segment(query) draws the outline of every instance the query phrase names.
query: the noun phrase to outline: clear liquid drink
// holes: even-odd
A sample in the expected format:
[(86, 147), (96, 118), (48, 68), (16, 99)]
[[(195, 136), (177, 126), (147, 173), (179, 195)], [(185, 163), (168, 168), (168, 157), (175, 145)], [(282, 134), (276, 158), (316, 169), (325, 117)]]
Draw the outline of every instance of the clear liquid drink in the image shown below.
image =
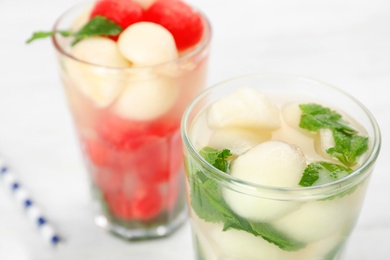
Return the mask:
[(357, 221), (372, 170), (380, 149), (381, 138), (377, 123), (368, 110), (357, 100), (340, 90), (325, 83), (305, 78), (286, 75), (261, 74), (242, 77), (226, 81), (207, 89), (192, 102), (183, 117), (182, 128), (186, 166), (187, 196), (191, 211), (190, 216), (197, 259), (212, 260), (230, 259), (285, 260), (342, 259), (342, 252)]

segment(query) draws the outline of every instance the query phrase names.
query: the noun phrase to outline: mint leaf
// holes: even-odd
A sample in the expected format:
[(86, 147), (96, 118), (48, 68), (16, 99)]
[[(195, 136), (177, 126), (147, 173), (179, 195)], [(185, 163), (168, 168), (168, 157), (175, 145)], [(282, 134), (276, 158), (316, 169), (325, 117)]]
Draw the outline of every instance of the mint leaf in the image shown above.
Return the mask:
[(59, 34), (63, 36), (63, 37), (67, 37), (72, 35), (72, 31), (58, 30), (57, 31), (53, 31), (47, 32), (43, 31), (35, 32), (33, 34), (26, 42), (26, 43), (30, 43), (35, 40), (45, 38), (50, 37), (53, 35), (58, 33)]
[(217, 222), (221, 222), (225, 219), (229, 219), (231, 214), (226, 204), (223, 200), (220, 189), (216, 181), (208, 178), (203, 172), (199, 171), (192, 174), (190, 180), (191, 194), (191, 205), (193, 209), (197, 214), (201, 218), (208, 222), (216, 223)]
[[(219, 183), (213, 179), (209, 177), (209, 174), (214, 174), (206, 169), (202, 168), (194, 162), (187, 161), (187, 165), (189, 173), (190, 192), (190, 203), (192, 208), (199, 218), (212, 223), (224, 223), (223, 231), (231, 229), (241, 230), (250, 233), (255, 236), (261, 236), (262, 238), (284, 250), (289, 251), (297, 250), (305, 246), (305, 244), (288, 237), (267, 223), (249, 221), (237, 215), (228, 205), (225, 201), (222, 194), (222, 189)], [(229, 168), (229, 160), (232, 155), (228, 149), (219, 150), (209, 147), (204, 147), (199, 153), (204, 159), (215, 167), (226, 172)], [(191, 160), (188, 156), (187, 160)]]
[(276, 245), (280, 248), (286, 251), (295, 251), (300, 249), (306, 246), (304, 242), (297, 241), (287, 236), (269, 224), (265, 223), (257, 223), (251, 222), (253, 223), (250, 223), (252, 230), (258, 234), (257, 236), (260, 236), (267, 241)]
[(115, 36), (119, 34), (122, 30), (122, 28), (114, 22), (102, 16), (95, 16), (83, 27), (77, 32), (73, 35), (75, 39), (72, 43), (72, 45), (74, 45), (81, 40), (87, 37), (98, 36)]
[(121, 33), (122, 29), (119, 25), (112, 21), (102, 16), (96, 16), (89, 20), (87, 24), (82, 27), (79, 31), (75, 32), (64, 30), (58, 30), (45, 32), (43, 31), (39, 32), (35, 32), (25, 43), (30, 43), (35, 40), (50, 37), (56, 34), (60, 34), (64, 37), (68, 37), (73, 36), (75, 40), (72, 42), (72, 46), (80, 41), (85, 38), (95, 36), (116, 36)]
[(328, 149), (326, 152), (333, 157), (337, 159), (346, 166), (351, 167), (357, 163), (357, 158), (368, 150), (368, 139), (369, 138), (357, 135), (357, 131), (350, 127), (343, 120), (341, 115), (335, 111), (317, 104), (311, 103), (307, 104), (300, 104), (299, 106), (302, 111), (301, 119), (299, 126), (310, 131), (317, 131), (321, 129), (331, 129), (335, 143), (334, 147)]
[(329, 148), (326, 152), (332, 156), (336, 158), (345, 165), (351, 167), (357, 163), (357, 158), (368, 150), (368, 138), (343, 132), (338, 130), (333, 130), (333, 134), (335, 143), (335, 147)]
[(314, 186), (335, 181), (345, 177), (350, 174), (353, 170), (347, 167), (340, 165), (327, 162), (313, 162), (308, 165), (305, 169), (302, 177), (299, 183), (300, 186), (307, 187)]
[(218, 150), (211, 147), (204, 147), (203, 149), (199, 151), (199, 154), (209, 163), (216, 168), (224, 172), (228, 172), (229, 165), (228, 158), (232, 155), (230, 151), (231, 150), (226, 149), (222, 150)]
[(348, 132), (354, 133), (357, 131), (352, 128), (348, 126), (344, 121), (343, 123), (342, 116), (338, 113), (330, 109), (314, 103), (310, 103), (308, 104), (300, 104), (299, 106), (302, 112), (301, 119), (299, 126), (310, 131), (317, 131), (320, 129), (328, 128), (331, 129), (339, 129)]

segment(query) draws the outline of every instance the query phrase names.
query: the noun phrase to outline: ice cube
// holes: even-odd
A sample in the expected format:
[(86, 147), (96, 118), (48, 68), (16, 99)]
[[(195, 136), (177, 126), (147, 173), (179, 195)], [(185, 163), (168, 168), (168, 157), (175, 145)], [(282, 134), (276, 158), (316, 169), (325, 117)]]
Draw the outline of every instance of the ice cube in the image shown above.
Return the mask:
[(165, 114), (173, 107), (179, 95), (179, 88), (176, 80), (168, 77), (154, 75), (150, 75), (150, 77), (145, 77), (143, 76), (131, 78), (120, 96), (114, 105), (114, 111), (123, 117), (135, 120), (152, 120)]
[(299, 104), (298, 102), (294, 102), (286, 105), (282, 108), (282, 115), (285, 122), (291, 127), (302, 131), (303, 129), (299, 127), (301, 117), (302, 113), (301, 108), (300, 110)]
[(225, 149), (229, 149), (233, 154), (238, 155), (242, 154), (251, 148), (263, 142), (271, 139), (271, 131), (253, 131), (248, 129), (232, 128), (226, 129), (219, 129), (213, 132), (212, 136), (210, 138), (209, 146), (220, 150)]
[(326, 150), (335, 146), (335, 143), (333, 135), (333, 131), (330, 129), (320, 129), (315, 139), (315, 148), (318, 153), (325, 158), (334, 162), (338, 162), (338, 160), (331, 156), (327, 153)]
[[(276, 135), (281, 136), (279, 135), (284, 134), (286, 138), (283, 140), (290, 141), (290, 140), (294, 143), (300, 143), (299, 145), (304, 151), (308, 158), (309, 159), (314, 161), (316, 160), (320, 160), (324, 158), (333, 162), (337, 163), (338, 161), (327, 153), (326, 150), (335, 146), (332, 130), (324, 128), (325, 129), (319, 129), (318, 133), (309, 131), (299, 126), (302, 112), (298, 105), (306, 102), (295, 102), (287, 105), (282, 108), (283, 121), (287, 123), (290, 128), (283, 132), (278, 130)], [(295, 132), (292, 130), (297, 130)]]
[(210, 108), (208, 112), (208, 122), (210, 126), (215, 128), (230, 127), (243, 127), (260, 129), (273, 130), (280, 126), (279, 110), (266, 96), (265, 94), (260, 91), (253, 88), (245, 87), (241, 87), (231, 94), (215, 102)]
[[(232, 164), (230, 174), (243, 180), (257, 184), (279, 187), (297, 187), (306, 166), (305, 156), (299, 147), (285, 143), (285, 142), (272, 140), (260, 144), (256, 146), (237, 158)], [(278, 218), (289, 212), (298, 208), (301, 203), (297, 202), (281, 201), (247, 195), (225, 188), (223, 192), (224, 197), (229, 206), (240, 216), (246, 218), (259, 221), (267, 221)]]
[(315, 148), (315, 136), (307, 131), (304, 131), (295, 125), (285, 121), (292, 118), (290, 117), (286, 117), (284, 108), (282, 111), (283, 116), (281, 122), (281, 127), (276, 130), (272, 132), (272, 139), (286, 142), (290, 144), (293, 144), (301, 148), (305, 155), (307, 161), (323, 161), (323, 156), (319, 155)]
[(123, 56), (135, 66), (150, 66), (164, 63), (166, 62), (175, 60), (178, 56), (178, 54), (173, 36), (169, 31), (160, 25), (150, 22), (139, 22), (131, 25), (122, 32), (119, 37), (118, 42), (119, 49)]
[(74, 86), (76, 86), (82, 93), (93, 101), (98, 107), (104, 107), (110, 104), (117, 96), (125, 83), (124, 77), (126, 76), (115, 68), (129, 67), (130, 63), (119, 53), (116, 43), (114, 41), (107, 38), (99, 37), (92, 37), (83, 40), (78, 43), (71, 49), (71, 54), (78, 60), (70, 59), (66, 59), (65, 62), (66, 70)]

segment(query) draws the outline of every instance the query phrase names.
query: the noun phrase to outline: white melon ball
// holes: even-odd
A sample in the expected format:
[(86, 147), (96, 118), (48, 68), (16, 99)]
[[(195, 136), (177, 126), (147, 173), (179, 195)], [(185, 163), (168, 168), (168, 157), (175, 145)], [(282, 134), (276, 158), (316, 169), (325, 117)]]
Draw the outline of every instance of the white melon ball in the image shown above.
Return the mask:
[(311, 242), (322, 239), (335, 233), (339, 230), (345, 228), (350, 218), (349, 207), (346, 200), (334, 199), (335, 200), (316, 201), (305, 203), (297, 210), (279, 219), (272, 223), (273, 226), (282, 232), (295, 239), (305, 242)]
[(84, 39), (76, 44), (71, 50), (71, 54), (78, 59), (83, 61), (89, 63), (102, 66), (111, 67), (117, 67), (119, 68), (128, 67), (130, 64), (121, 54), (115, 41), (108, 38), (102, 37), (92, 37)]
[(73, 83), (82, 93), (93, 101), (96, 106), (103, 107), (108, 106), (119, 94), (126, 82), (124, 73), (116, 69), (130, 66), (129, 62), (121, 56), (115, 42), (107, 38), (99, 37), (93, 37), (91, 38), (85, 39), (76, 44), (71, 50), (71, 54), (80, 61), (68, 59), (65, 61), (66, 70)]
[[(230, 174), (237, 178), (257, 184), (278, 187), (297, 187), (306, 166), (306, 161), (303, 152), (296, 146), (279, 141), (268, 141), (256, 146), (237, 158), (232, 164)], [(300, 206), (300, 202), (282, 201), (247, 195), (225, 188), (223, 191), (223, 195), (226, 201), (233, 211), (242, 217), (259, 221), (269, 221), (278, 218), (291, 211), (295, 210)]]
[(280, 141), (272, 140), (260, 144), (255, 147), (236, 159), (233, 163), (231, 169), (231, 174), (236, 177), (244, 180), (258, 184), (279, 187), (297, 187), (303, 172), (306, 167), (306, 161), (305, 156), (299, 147)]
[(229, 149), (232, 154), (238, 155), (242, 154), (248, 150), (259, 144), (263, 142), (271, 139), (271, 132), (267, 131), (253, 131), (248, 129), (232, 128), (226, 129), (219, 129), (215, 130), (210, 138), (209, 146), (220, 150), (225, 149)]
[(256, 197), (252, 195), (247, 195), (231, 190), (227, 189), (223, 189), (223, 196), (225, 200), (231, 209), (238, 215), (250, 221), (267, 222), (280, 218), (290, 212), (298, 209), (301, 203), (297, 202), (276, 200), (264, 198)]
[(295, 259), (303, 260), (324, 259), (332, 252), (338, 248), (343, 246), (345, 242), (347, 235), (341, 231), (331, 235), (331, 236), (322, 239), (308, 244), (306, 247), (298, 251), (294, 252)]
[(208, 122), (210, 126), (215, 128), (228, 127), (243, 127), (260, 129), (273, 130), (280, 127), (280, 123), (279, 110), (267, 97), (264, 93), (254, 88), (242, 87), (212, 104), (208, 112)]
[(120, 51), (124, 57), (136, 66), (148, 66), (155, 65), (174, 60), (178, 57), (178, 54), (174, 39), (170, 32), (162, 26), (151, 22), (139, 22), (131, 25), (121, 33), (118, 39), (118, 45)]
[(165, 77), (152, 76), (144, 78), (140, 77), (130, 81), (123, 91), (123, 92), (115, 103), (113, 108), (115, 112), (122, 116), (122, 117), (134, 120), (141, 120), (143, 121), (152, 120), (161, 116), (168, 112), (175, 104), (179, 96), (179, 88), (176, 80), (171, 78)]
[(327, 238), (325, 237), (337, 236), (338, 232), (348, 233), (354, 226), (358, 217), (363, 201), (366, 189), (368, 185), (368, 180), (366, 180), (355, 188), (352, 187), (352, 193), (346, 194), (342, 197), (325, 200), (308, 202), (302, 205), (301, 208), (271, 223), (276, 228), (290, 237), (303, 242), (311, 242)]
[(290, 259), (291, 253), (289, 251), (285, 251), (281, 249), (275, 245), (265, 240), (261, 237), (257, 237), (247, 232), (239, 230), (231, 229), (223, 232), (222, 228), (217, 230), (211, 230), (210, 235), (215, 242), (218, 246), (218, 251), (220, 252), (219, 259), (235, 259), (250, 260), (254, 259), (259, 260), (281, 260)]

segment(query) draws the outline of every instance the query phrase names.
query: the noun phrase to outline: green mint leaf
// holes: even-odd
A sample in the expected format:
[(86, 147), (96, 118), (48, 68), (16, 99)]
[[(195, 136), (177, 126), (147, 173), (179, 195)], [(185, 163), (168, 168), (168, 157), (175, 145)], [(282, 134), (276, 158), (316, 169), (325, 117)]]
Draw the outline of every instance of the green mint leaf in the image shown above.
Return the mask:
[(295, 251), (305, 247), (305, 243), (292, 239), (273, 227), (273, 226), (267, 223), (262, 222), (258, 222), (248, 221), (232, 212), (231, 214), (234, 216), (234, 221), (228, 222), (230, 221), (225, 221), (223, 231), (230, 229), (234, 229), (239, 230), (250, 233), (255, 236), (260, 236), (265, 240), (277, 246), (283, 250), (288, 251)]
[(341, 115), (335, 111), (317, 104), (311, 103), (307, 104), (299, 104), (302, 113), (299, 127), (312, 131), (317, 131), (321, 129), (330, 129), (332, 130), (335, 146), (326, 151), (328, 154), (337, 159), (346, 166), (351, 167), (357, 163), (357, 158), (368, 150), (368, 139), (369, 138), (357, 135), (357, 131), (346, 124), (343, 120)]
[(300, 104), (299, 106), (302, 112), (300, 124), (299, 126), (310, 131), (317, 131), (320, 129), (328, 128), (331, 129), (338, 129), (342, 130), (346, 132), (355, 133), (356, 131), (350, 127), (342, 120), (342, 116), (338, 113), (330, 109), (314, 103), (307, 104)]
[(302, 177), (299, 183), (300, 186), (307, 187), (319, 185), (336, 181), (350, 174), (353, 170), (347, 167), (340, 165), (327, 162), (313, 162), (308, 165), (305, 169)]
[[(261, 223), (247, 220), (237, 215), (230, 208), (223, 198), (221, 186), (216, 180), (209, 178), (209, 174), (214, 174), (198, 165), (187, 156), (186, 163), (189, 171), (190, 193), (190, 203), (192, 208), (199, 218), (212, 223), (224, 223), (223, 231), (230, 229), (242, 230), (256, 236), (260, 236), (269, 242), (274, 244), (284, 250), (289, 251), (297, 250), (305, 246), (305, 244), (290, 238), (274, 228), (269, 223)], [(222, 165), (221, 169), (228, 170), (228, 158), (232, 156), (229, 150), (219, 150), (209, 147), (205, 147), (200, 152), (203, 158), (215, 167), (218, 167)]]
[(64, 30), (46, 31), (35, 32), (25, 43), (30, 43), (35, 40), (50, 37), (56, 34), (60, 34), (64, 37), (68, 37), (73, 36), (74, 40), (71, 45), (73, 46), (83, 39), (88, 37), (97, 36), (116, 36), (121, 33), (122, 29), (119, 25), (112, 21), (102, 16), (96, 16), (91, 19), (82, 27), (79, 31), (75, 32)]
[(355, 165), (357, 162), (357, 158), (368, 150), (368, 138), (343, 132), (338, 130), (333, 130), (333, 135), (335, 143), (335, 147), (329, 148), (326, 152), (332, 156), (336, 158), (345, 165), (350, 167)]
[[(319, 185), (336, 181), (347, 176), (354, 171), (350, 168), (346, 167), (340, 165), (327, 162), (315, 162), (310, 164), (306, 168), (299, 184), (301, 186), (307, 187)], [(358, 186), (357, 185), (349, 189), (343, 191), (335, 195), (321, 199), (322, 200), (331, 200), (336, 198), (340, 198), (350, 194), (354, 192)]]
[(233, 155), (231, 154), (230, 150), (226, 149), (222, 150), (218, 150), (211, 147), (204, 147), (203, 149), (199, 151), (199, 154), (209, 163), (216, 168), (224, 172), (228, 172), (229, 167), (229, 163), (228, 158)]
[(42, 39), (45, 38), (50, 37), (55, 34), (60, 34), (65, 37), (71, 36), (73, 32), (69, 31), (57, 30), (59, 31), (53, 31), (47, 32), (43, 31), (35, 32), (33, 34), (26, 42), (27, 44), (38, 39)]
[(265, 223), (250, 223), (252, 230), (264, 239), (273, 244), (286, 251), (295, 251), (300, 249), (306, 246), (306, 244), (300, 241), (295, 240), (287, 236), (269, 224)]
[(210, 179), (202, 172), (199, 171), (192, 175), (191, 176), (191, 195), (191, 205), (194, 210), (198, 216), (206, 221), (214, 223), (223, 221), (225, 219), (230, 217), (230, 213), (227, 206), (223, 200), (220, 189), (215, 181)]
[(73, 35), (75, 39), (72, 43), (72, 45), (74, 45), (81, 40), (87, 37), (98, 36), (114, 36), (119, 35), (119, 34), (122, 30), (122, 29), (119, 25), (112, 21), (102, 16), (95, 16), (85, 25), (77, 32)]

